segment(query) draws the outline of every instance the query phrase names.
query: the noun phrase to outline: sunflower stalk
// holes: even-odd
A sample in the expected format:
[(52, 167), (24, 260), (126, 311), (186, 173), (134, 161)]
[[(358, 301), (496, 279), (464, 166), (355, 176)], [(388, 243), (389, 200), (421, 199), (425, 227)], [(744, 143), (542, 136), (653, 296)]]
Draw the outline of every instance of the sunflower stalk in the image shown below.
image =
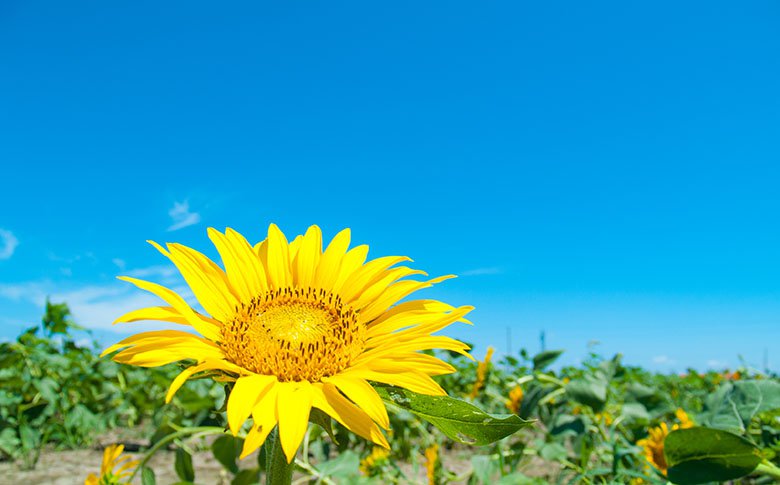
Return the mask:
[(277, 427), (272, 433), (272, 445), (266, 449), (266, 464), (267, 462), (266, 479), (267, 485), (290, 485), (292, 482), (292, 475), (295, 465), (294, 461), (288, 463), (286, 456), (282, 447), (281, 438)]

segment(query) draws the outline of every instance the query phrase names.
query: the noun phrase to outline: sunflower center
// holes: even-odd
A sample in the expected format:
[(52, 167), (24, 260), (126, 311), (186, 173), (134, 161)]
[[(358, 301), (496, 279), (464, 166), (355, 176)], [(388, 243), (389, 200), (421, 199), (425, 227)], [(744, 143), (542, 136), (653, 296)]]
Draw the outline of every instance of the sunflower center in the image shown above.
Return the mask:
[(323, 290), (292, 288), (284, 288), (256, 297), (238, 309), (233, 319), (223, 324), (221, 346), (228, 360), (253, 372), (274, 375), (281, 381), (306, 381), (314, 382), (337, 373), (345, 368), (364, 349), (365, 329), (358, 323), (356, 313), (341, 302), (339, 297)]

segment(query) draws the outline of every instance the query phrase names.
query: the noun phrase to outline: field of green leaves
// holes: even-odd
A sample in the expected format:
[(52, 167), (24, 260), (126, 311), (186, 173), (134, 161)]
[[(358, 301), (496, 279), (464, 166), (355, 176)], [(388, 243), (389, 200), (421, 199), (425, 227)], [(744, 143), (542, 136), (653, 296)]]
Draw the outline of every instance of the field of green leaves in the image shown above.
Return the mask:
[[(455, 354), (445, 356), (458, 372), (436, 378), (454, 400), (428, 397), (386, 386), (375, 387), (391, 411), (390, 451), (375, 447), (321, 414), (312, 413), (310, 426), (295, 462), (294, 483), (458, 483), (481, 484), (608, 483), (774, 483), (780, 480), (780, 383), (776, 377), (745, 367), (733, 371), (664, 375), (621, 364), (621, 356), (605, 357), (592, 353), (580, 367), (557, 367), (559, 350), (492, 360), (492, 349), (473, 349), (476, 362)], [(97, 346), (77, 346), (86, 334), (73, 323), (65, 304), (48, 304), (42, 323), (22, 333), (16, 341), (0, 344), (0, 458), (12, 474), (42, 466), (41, 454), (105, 446), (107, 436), (116, 436), (123, 448), (110, 448), (109, 454), (131, 453), (126, 470), (109, 481), (87, 483), (124, 483), (132, 477), (133, 483), (219, 483), (246, 484), (262, 482), (266, 456), (263, 450), (238, 461), (243, 436), (225, 433), (224, 386), (207, 378), (186, 383), (169, 405), (162, 404), (169, 385), (180, 369), (174, 365), (149, 369), (122, 365), (98, 356)], [(202, 462), (207, 454), (223, 468), (218, 475), (202, 475)], [(101, 460), (84, 464), (85, 474), (63, 483), (83, 483), (88, 472), (100, 474)], [(153, 466), (155, 453), (170, 455), (170, 471)]]

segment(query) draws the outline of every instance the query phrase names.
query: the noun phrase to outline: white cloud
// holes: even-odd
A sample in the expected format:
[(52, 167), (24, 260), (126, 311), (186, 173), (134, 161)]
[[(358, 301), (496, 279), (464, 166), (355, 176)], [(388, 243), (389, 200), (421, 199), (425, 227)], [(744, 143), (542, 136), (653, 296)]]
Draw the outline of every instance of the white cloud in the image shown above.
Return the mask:
[(481, 268), (478, 268), (461, 272), (459, 276), (468, 276), (489, 275), (493, 275), (502, 273), (501, 268), (495, 267), (485, 267)]
[[(169, 328), (183, 329), (179, 325), (156, 322), (134, 322), (130, 324), (111, 325), (117, 318), (130, 311), (151, 306), (166, 305), (163, 301), (151, 294), (141, 291), (126, 283), (119, 282), (102, 285), (87, 285), (65, 289), (59, 289), (57, 284), (49, 280), (12, 284), (0, 284), (0, 296), (12, 300), (29, 302), (43, 309), (47, 297), (53, 302), (63, 302), (67, 303), (77, 323), (87, 328), (109, 330), (120, 333), (125, 333), (156, 329)], [(172, 289), (193, 305), (196, 303), (191, 291), (186, 287), (173, 287)]]
[(668, 356), (666, 355), (659, 355), (652, 358), (652, 362), (655, 364), (673, 364), (675, 361)]
[(11, 231), (0, 229), (0, 260), (4, 259), (8, 259), (14, 254), (15, 250), (19, 243), (18, 239), (14, 235)]
[(112, 263), (116, 265), (120, 271), (124, 271), (126, 267), (126, 262), (123, 260), (119, 258), (112, 258)]
[(167, 278), (176, 274), (177, 270), (173, 265), (156, 265), (143, 268), (139, 268), (127, 271), (124, 273), (128, 276), (136, 278), (147, 278), (153, 276), (157, 276)]
[(173, 207), (169, 210), (168, 214), (172, 218), (173, 224), (167, 228), (167, 231), (174, 231), (199, 223), (201, 219), (200, 214), (196, 212), (190, 212), (189, 204), (188, 200), (183, 202), (175, 202)]
[(722, 361), (715, 359), (711, 359), (707, 361), (707, 366), (710, 368), (727, 368), (728, 366), (728, 362)]

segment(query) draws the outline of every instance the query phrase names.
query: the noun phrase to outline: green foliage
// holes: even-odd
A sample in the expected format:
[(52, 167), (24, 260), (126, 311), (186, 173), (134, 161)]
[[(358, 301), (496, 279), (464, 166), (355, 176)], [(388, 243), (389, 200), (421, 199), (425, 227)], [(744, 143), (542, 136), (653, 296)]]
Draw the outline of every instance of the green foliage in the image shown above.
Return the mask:
[[(363, 461), (375, 447), (317, 410), (311, 411), (309, 428), (296, 464), (296, 473), (314, 484), (416, 483), (426, 479), (426, 450), (437, 449), (433, 483), (505, 484), (698, 483), (737, 479), (739, 483), (767, 483), (770, 478), (780, 479), (780, 381), (752, 370), (662, 375), (623, 365), (620, 355), (607, 359), (592, 351), (582, 365), (560, 367), (561, 351), (546, 351), (533, 356), (523, 351), (486, 366), (485, 381), (474, 399), (470, 397), (476, 378), (477, 363), (456, 354), (440, 354), (456, 368), (455, 373), (434, 378), (450, 395), (446, 397), (425, 396), (391, 386), (374, 386), (390, 408), (389, 454), (370, 465)], [(223, 468), (223, 484), (248, 485), (262, 480), (268, 444), (252, 459), (239, 460), (244, 435), (225, 434), (224, 397), (231, 385), (203, 378), (185, 384), (169, 406), (162, 403), (168, 387), (180, 368), (174, 365), (148, 369), (116, 364), (108, 358), (98, 358), (96, 344), (72, 320), (66, 305), (48, 303), (42, 323), (22, 333), (15, 342), (0, 343), (0, 458), (17, 460), (22, 467), (34, 466), (42, 449), (84, 448), (93, 445), (98, 437), (117, 428), (130, 428), (149, 440), (149, 450), (172, 450), (178, 483), (203, 482), (194, 453), (210, 452)], [(671, 431), (659, 444), (665, 452), (665, 463), (649, 463), (642, 449), (653, 428), (687, 426), (676, 411), (683, 409), (698, 427)], [(133, 483), (156, 485), (160, 480), (144, 461)]]
[(186, 385), (171, 405), (161, 406), (168, 386), (178, 371), (175, 365), (152, 370), (120, 365), (106, 358), (99, 358), (96, 343), (72, 321), (67, 305), (47, 302), (42, 325), (25, 330), (14, 342), (0, 343), (0, 458), (19, 460), (23, 468), (33, 468), (44, 445), (59, 449), (88, 447), (103, 433), (113, 428), (146, 426), (155, 429), (167, 423), (182, 425), (196, 425), (221, 419), (214, 411), (224, 396), (211, 382), (200, 381)]
[(693, 428), (674, 431), (665, 439), (665, 454), (668, 467), (668, 476), (672, 482), (682, 485), (688, 485), (706, 483), (713, 481), (724, 481), (742, 477), (752, 472), (762, 460), (758, 447), (743, 437), (726, 431), (706, 428)]

